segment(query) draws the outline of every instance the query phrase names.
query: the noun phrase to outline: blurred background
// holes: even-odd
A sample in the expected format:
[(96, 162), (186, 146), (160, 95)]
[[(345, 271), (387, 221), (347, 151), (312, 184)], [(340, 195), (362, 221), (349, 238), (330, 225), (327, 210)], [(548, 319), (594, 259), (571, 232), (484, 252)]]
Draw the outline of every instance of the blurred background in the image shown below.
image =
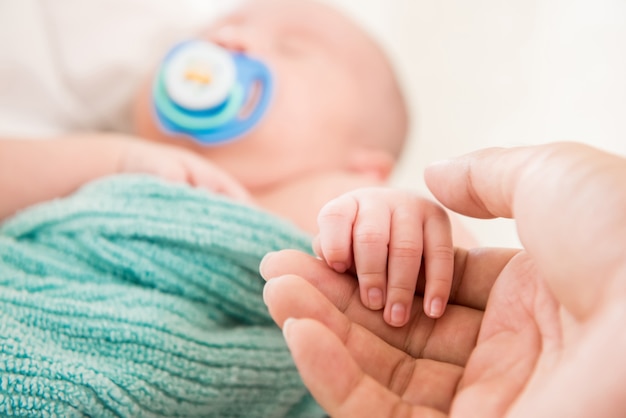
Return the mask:
[[(369, 28), (382, 42), (393, 58), (411, 105), (413, 121), (410, 144), (394, 179), (398, 186), (423, 190), (422, 171), (428, 163), (484, 147), (522, 145), (565, 140), (583, 142), (626, 156), (626, 0), (478, 0), (470, 2), (462, 0), (325, 0), (349, 13)], [(466, 219), (468, 224), (484, 245), (519, 246), (511, 221), (483, 221)]]

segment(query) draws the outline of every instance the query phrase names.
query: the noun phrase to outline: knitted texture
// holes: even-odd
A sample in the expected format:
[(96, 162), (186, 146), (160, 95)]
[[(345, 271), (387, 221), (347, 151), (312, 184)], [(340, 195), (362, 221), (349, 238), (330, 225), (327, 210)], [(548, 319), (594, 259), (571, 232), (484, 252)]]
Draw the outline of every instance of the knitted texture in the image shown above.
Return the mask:
[(186, 186), (169, 184), (148, 176), (117, 176), (94, 182), (70, 197), (30, 208), (0, 225), (0, 416), (56, 416), (131, 417), (176, 416), (315, 417), (324, 415), (303, 386), (280, 332), (270, 317), (262, 299), (263, 280), (258, 273), (259, 262), (267, 252), (289, 247), (309, 251), (311, 238), (283, 220), (262, 211)]

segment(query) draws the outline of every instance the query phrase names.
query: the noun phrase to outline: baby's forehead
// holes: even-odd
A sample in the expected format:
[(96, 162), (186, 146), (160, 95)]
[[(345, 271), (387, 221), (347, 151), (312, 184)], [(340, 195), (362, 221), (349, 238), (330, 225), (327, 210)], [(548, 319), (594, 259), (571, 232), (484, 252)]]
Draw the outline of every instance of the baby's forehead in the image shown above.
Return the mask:
[(261, 26), (269, 33), (288, 35), (307, 35), (312, 38), (317, 38), (331, 42), (336, 41), (338, 37), (345, 37), (360, 30), (355, 25), (333, 8), (317, 1), (299, 0), (254, 0), (245, 3), (224, 17), (221, 21), (242, 26)]
[(271, 18), (277, 21), (288, 20), (294, 20), (303, 21), (309, 19), (325, 19), (333, 15), (334, 9), (324, 4), (317, 1), (305, 0), (254, 0), (243, 3), (240, 7), (233, 10), (234, 14), (244, 15), (251, 19), (256, 19)]

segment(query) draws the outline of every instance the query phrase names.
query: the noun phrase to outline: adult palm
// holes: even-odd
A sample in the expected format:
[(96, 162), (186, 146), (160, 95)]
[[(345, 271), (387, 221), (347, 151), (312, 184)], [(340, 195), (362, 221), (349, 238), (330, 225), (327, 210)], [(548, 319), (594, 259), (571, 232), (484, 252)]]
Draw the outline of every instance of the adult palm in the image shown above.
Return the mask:
[[(411, 322), (403, 328), (388, 327), (379, 314), (360, 305), (356, 281), (350, 275), (338, 275), (311, 257), (290, 251), (270, 255), (262, 265), (263, 276), (270, 279), (264, 295), (275, 321), (285, 327), (286, 338), (305, 383), (325, 409), (333, 416), (474, 416), (479, 417), (530, 416), (623, 416), (625, 409), (626, 362), (622, 359), (626, 344), (626, 333), (620, 332), (626, 319), (625, 274), (626, 223), (622, 217), (626, 206), (626, 192), (615, 193), (615, 187), (626, 178), (625, 161), (578, 145), (562, 144), (553, 146), (509, 151), (490, 150), (432, 168), (426, 177), (435, 195), (448, 207), (473, 216), (515, 216), (526, 252), (498, 249), (456, 250), (455, 275), (451, 304), (442, 318), (433, 321), (415, 307)], [(310, 318), (285, 323), (287, 317)], [(613, 205), (601, 200), (609, 195)]]

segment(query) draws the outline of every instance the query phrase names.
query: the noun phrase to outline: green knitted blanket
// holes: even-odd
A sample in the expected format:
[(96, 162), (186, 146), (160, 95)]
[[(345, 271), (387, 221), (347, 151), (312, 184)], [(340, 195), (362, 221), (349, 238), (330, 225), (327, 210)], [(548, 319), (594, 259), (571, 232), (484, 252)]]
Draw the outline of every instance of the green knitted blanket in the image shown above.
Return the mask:
[(266, 252), (286, 248), (309, 250), (310, 238), (285, 221), (257, 209), (243, 206), (220, 196), (142, 176), (120, 176), (91, 183), (72, 196), (27, 209), (0, 226), (0, 416), (55, 416), (130, 417), (175, 416), (315, 417), (324, 415), (302, 385), (280, 332), (271, 319), (262, 300), (263, 279), (258, 275), (258, 264)]

